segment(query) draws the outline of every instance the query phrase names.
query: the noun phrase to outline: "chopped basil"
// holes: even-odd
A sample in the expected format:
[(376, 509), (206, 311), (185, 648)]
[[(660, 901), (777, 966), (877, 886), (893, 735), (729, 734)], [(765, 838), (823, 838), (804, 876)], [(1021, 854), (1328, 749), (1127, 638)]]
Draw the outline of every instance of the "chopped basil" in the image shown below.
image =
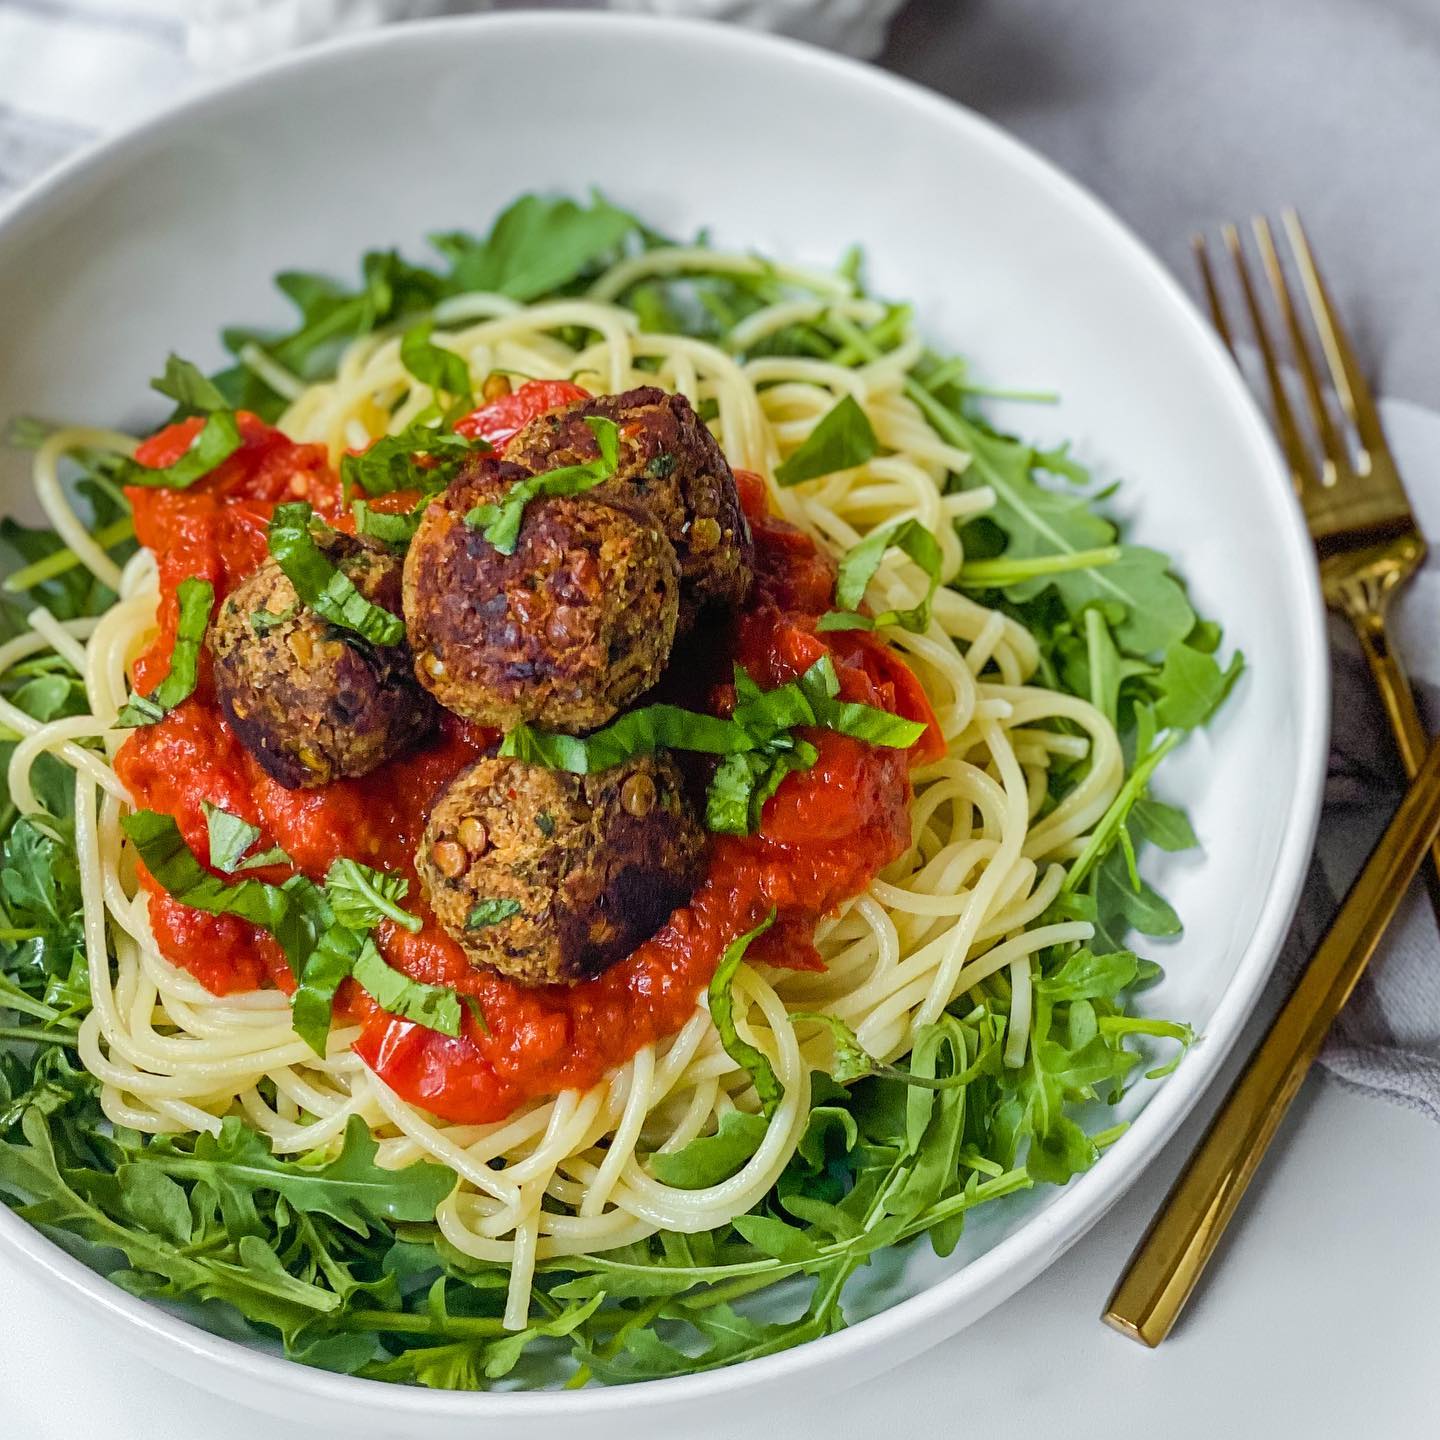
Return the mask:
[[(838, 610), (821, 617), (817, 627), (821, 631), (853, 629), (871, 630), (883, 625), (896, 625), (913, 632), (922, 632), (929, 627), (933, 600), (940, 583), (941, 550), (933, 534), (918, 520), (912, 518), (895, 522), (877, 529), (849, 551), (840, 563), (836, 592)], [(927, 574), (928, 586), (925, 596), (919, 604), (907, 610), (889, 610), (873, 617), (858, 614), (858, 607), (885, 553), (893, 547), (909, 556)]]
[(371, 943), (367, 932), (354, 930), (332, 923), (323, 929), (318, 943), (307, 957), (297, 976), (298, 984), (291, 1001), (293, 1027), (317, 1055), (324, 1057), (327, 1051), (328, 1034), (332, 1026), (334, 1001), (340, 984), (349, 977), (364, 946)]
[(733, 1012), (733, 979), (752, 942), (771, 928), (777, 916), (773, 908), (767, 918), (752, 930), (740, 936), (728, 945), (709, 985), (708, 998), (710, 1013), (727, 1054), (751, 1074), (764, 1114), (767, 1118), (773, 1114), (784, 1094), (784, 1090), (769, 1059), (757, 1048), (741, 1038), (735, 1024)]
[(327, 621), (349, 631), (376, 645), (395, 645), (405, 637), (404, 620), (366, 599), (349, 579), (319, 548), (309, 528), (313, 513), (308, 501), (278, 505), (268, 528), (269, 549), (304, 604)]
[(257, 636), (261, 636), (295, 618), (300, 608), (298, 604), (292, 604), (280, 612), (273, 612), (267, 609), (262, 609), (251, 612), (249, 622), (252, 630)]
[(501, 923), (521, 912), (521, 905), (512, 898), (488, 898), (481, 901), (470, 911), (465, 927), (471, 930), (484, 928)]
[(747, 733), (733, 721), (660, 703), (632, 711), (586, 737), (539, 731), (522, 723), (506, 735), (498, 753), (577, 774), (597, 773), (662, 748), (725, 755), (752, 748), (753, 742)]
[(192, 363), (179, 357), (172, 352), (168, 355), (163, 375), (150, 381), (152, 389), (176, 402), (178, 416), (229, 409), (225, 398), (217, 387)]
[(364, 500), (356, 500), (352, 504), (357, 534), (400, 548), (406, 548), (414, 537), (424, 513), (433, 498), (432, 493), (425, 493), (411, 510), (399, 513), (377, 511)]
[(200, 655), (214, 599), (213, 587), (209, 581), (190, 577), (181, 581), (176, 592), (178, 607), (177, 629), (168, 673), (148, 695), (132, 695), (115, 720), (113, 728), (132, 728), (156, 723), (193, 693), (198, 679)]
[(290, 956), (304, 949), (303, 919), (287, 889), (251, 879), (228, 883), (207, 871), (190, 851), (173, 817), (142, 809), (122, 819), (122, 828), (156, 882), (173, 898), (183, 904), (210, 914), (231, 914), (273, 933)]
[(864, 704), (838, 701), (839, 680), (832, 660), (826, 654), (796, 680), (764, 692), (740, 666), (735, 669), (736, 707), (729, 720), (662, 704), (639, 708), (586, 737), (538, 731), (522, 723), (505, 736), (498, 754), (578, 774), (596, 773), (663, 748), (726, 756), (714, 775), (707, 796), (707, 826), (718, 833), (746, 834), (758, 827), (762, 806), (789, 774), (809, 769), (819, 757), (814, 746), (792, 733), (797, 726), (829, 729), (885, 748), (908, 749), (924, 734), (925, 725)]
[(124, 483), (132, 485), (153, 488), (183, 489), (193, 484), (214, 470), (240, 447), (242, 440), (235, 415), (228, 410), (216, 410), (210, 414), (185, 453), (169, 467), (151, 468), (133, 461), (127, 462), (124, 473)]
[(461, 436), (424, 421), (416, 421), (396, 435), (382, 436), (361, 453), (344, 455), (341, 460), (340, 473), (346, 495), (351, 496), (358, 490), (372, 496), (403, 490), (420, 489), (434, 493), (446, 486), (466, 459), (491, 451), (490, 445), (484, 439)]
[(227, 874), (233, 873), (239, 866), (243, 855), (260, 836), (260, 828), (206, 800), (201, 805), (206, 819), (209, 844), (209, 863), (212, 868)]
[(780, 487), (788, 487), (858, 466), (874, 456), (878, 448), (877, 438), (867, 416), (852, 396), (846, 395), (820, 420), (807, 438), (788, 459), (776, 468), (774, 478)]
[(422, 921), (399, 905), (408, 892), (409, 883), (406, 877), (376, 870), (356, 860), (344, 858), (333, 862), (326, 874), (325, 893), (337, 923), (353, 929), (369, 929), (386, 917), (415, 934), (422, 928)]
[(491, 1031), (485, 1011), (481, 1002), (476, 996), (464, 994), (460, 998), (481, 1032), (488, 1037)]
[(413, 980), (388, 965), (370, 938), (366, 936), (350, 972), (359, 985), (386, 1011), (452, 1037), (459, 1036), (461, 1027), (461, 1009), (458, 995), (454, 990)]
[(474, 507), (464, 516), (467, 525), (481, 532), (500, 554), (510, 555), (515, 552), (525, 507), (533, 499), (581, 494), (601, 484), (615, 474), (619, 453), (619, 431), (614, 422), (604, 417), (586, 416), (583, 421), (595, 436), (601, 454), (594, 460), (580, 465), (564, 467), (525, 479), (511, 486), (497, 504), (489, 503)]
[(402, 365), (416, 379), (436, 392), (444, 392), (462, 404), (465, 410), (473, 408), (474, 398), (469, 368), (462, 357), (454, 351), (432, 342), (433, 322), (427, 320), (406, 331), (401, 341), (400, 356)]

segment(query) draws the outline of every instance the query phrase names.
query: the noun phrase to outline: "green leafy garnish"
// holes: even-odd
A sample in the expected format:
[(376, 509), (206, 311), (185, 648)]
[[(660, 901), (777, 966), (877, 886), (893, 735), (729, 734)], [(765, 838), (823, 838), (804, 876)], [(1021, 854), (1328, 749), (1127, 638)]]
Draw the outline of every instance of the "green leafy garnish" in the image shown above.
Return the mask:
[(724, 951), (708, 989), (709, 1010), (726, 1052), (734, 1062), (750, 1073), (765, 1117), (771, 1116), (785, 1093), (768, 1057), (740, 1036), (735, 1023), (732, 988), (735, 975), (753, 941), (773, 927), (777, 913), (773, 910), (758, 926), (733, 940)]
[(270, 551), (303, 603), (323, 619), (377, 645), (396, 645), (405, 637), (404, 619), (367, 600), (345, 573), (324, 554), (311, 534), (312, 508), (308, 502), (293, 502), (277, 506), (267, 530)]
[(354, 962), (351, 973), (358, 984), (386, 1011), (452, 1037), (460, 1035), (461, 1009), (459, 998), (454, 990), (413, 980), (388, 966), (371, 939), (366, 937)]
[(421, 520), (433, 497), (428, 492), (408, 511), (397, 514), (377, 511), (361, 499), (351, 503), (356, 523), (356, 533), (402, 549), (408, 546), (417, 531)]
[[(939, 587), (942, 556), (936, 537), (917, 520), (906, 519), (878, 528), (848, 552), (840, 563), (836, 589), (836, 610), (821, 617), (817, 625), (819, 631), (855, 629), (871, 630), (886, 625), (896, 625), (913, 632), (922, 632), (928, 628), (935, 594)], [(926, 593), (920, 604), (905, 610), (889, 610), (871, 618), (859, 613), (858, 607), (886, 552), (892, 547), (909, 556), (927, 576), (928, 585)]]
[(614, 422), (604, 417), (587, 415), (583, 421), (595, 436), (600, 453), (595, 460), (546, 472), (512, 484), (499, 502), (478, 505), (466, 513), (465, 524), (480, 531), (500, 554), (512, 555), (516, 548), (525, 506), (536, 498), (579, 495), (598, 486), (615, 475), (619, 452), (619, 431)]
[(240, 448), (242, 439), (235, 415), (226, 409), (211, 412), (185, 453), (168, 467), (153, 468), (127, 461), (125, 484), (153, 488), (185, 489), (208, 475)]
[(480, 929), (499, 924), (519, 913), (521, 909), (520, 903), (512, 898), (498, 898), (492, 897), (480, 901), (470, 910), (466, 924), (467, 929)]
[(288, 862), (288, 857), (282, 849), (276, 847), (249, 858), (243, 857), (260, 835), (260, 828), (208, 801), (202, 801), (202, 811), (206, 818), (209, 844), (209, 863), (212, 868), (229, 875), (239, 869), (251, 869)]
[(410, 884), (406, 877), (376, 870), (356, 860), (343, 858), (333, 862), (326, 874), (325, 893), (336, 920), (349, 928), (363, 929), (372, 927), (384, 919), (391, 920), (413, 933), (418, 933), (423, 926), (420, 919), (402, 908), (399, 902), (405, 898)]
[(853, 396), (847, 394), (823, 416), (805, 440), (788, 459), (777, 467), (774, 473), (775, 483), (786, 488), (814, 479), (856, 467), (871, 459), (878, 451), (878, 442), (868, 417)]
[(267, 609), (260, 609), (251, 612), (248, 618), (251, 629), (258, 636), (262, 636), (296, 618), (300, 610), (299, 603), (293, 603), (280, 612), (273, 612)]
[(630, 759), (668, 749), (723, 755), (751, 747), (751, 738), (731, 721), (663, 703), (632, 710), (586, 737), (537, 730), (522, 722), (505, 735), (498, 753), (575, 774), (591, 774), (610, 769)]
[(425, 321), (406, 331), (402, 339), (400, 353), (401, 363), (410, 374), (434, 391), (447, 393), (465, 409), (473, 408), (474, 396), (469, 370), (463, 358), (454, 351), (434, 343), (431, 338), (434, 328), (433, 321)]
[(380, 437), (361, 453), (343, 455), (340, 466), (341, 478), (347, 497), (359, 490), (372, 497), (400, 490), (418, 489), (431, 496), (446, 487), (467, 459), (490, 452), (491, 447), (484, 439), (461, 436), (420, 419), (397, 434)]
[(159, 393), (175, 401), (177, 406), (177, 418), (191, 414), (208, 413), (228, 409), (227, 401), (220, 391), (196, 366), (173, 353), (168, 355), (163, 375), (151, 380), (151, 387)]
[(189, 577), (179, 583), (176, 593), (178, 608), (177, 628), (168, 672), (149, 695), (132, 695), (116, 717), (113, 728), (130, 728), (156, 723), (193, 693), (198, 679), (200, 655), (214, 600), (214, 589), (209, 581)]

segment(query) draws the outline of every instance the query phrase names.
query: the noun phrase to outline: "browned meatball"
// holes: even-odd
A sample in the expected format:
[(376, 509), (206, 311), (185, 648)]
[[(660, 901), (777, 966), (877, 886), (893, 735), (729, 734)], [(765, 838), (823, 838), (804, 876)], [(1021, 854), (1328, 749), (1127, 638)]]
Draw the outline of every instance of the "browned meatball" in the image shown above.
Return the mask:
[(534, 499), (526, 505), (514, 555), (502, 555), (463, 518), (476, 505), (495, 502), (528, 471), (487, 457), (475, 462), (426, 510), (404, 565), (404, 611), (419, 679), (444, 706), (477, 723), (507, 729), (522, 721), (579, 733), (603, 725), (657, 680), (669, 657), (677, 625), (679, 578), (675, 551), (646, 512), (630, 513), (589, 495)]
[[(269, 775), (287, 788), (305, 788), (367, 773), (420, 739), (432, 728), (438, 712), (429, 696), (416, 684), (408, 645), (374, 646), (302, 606), (290, 581), (272, 558), (232, 592), (223, 605), (209, 635), (218, 698), (237, 736)], [(358, 538), (332, 533), (318, 543), (368, 600), (399, 614), (402, 571), (399, 558)]]
[(691, 894), (698, 878), (705, 837), (684, 793), (680, 774), (669, 757), (645, 757), (594, 775), (578, 776), (513, 759), (481, 759), (453, 779), (432, 810), (417, 856), (417, 871), (437, 919), (471, 959), (527, 984), (573, 982), (595, 976), (649, 938)]
[(650, 510), (674, 547), (680, 562), (681, 584), (679, 631), (685, 633), (706, 606), (737, 606), (747, 595), (753, 567), (753, 543), (740, 504), (731, 470), (716, 440), (683, 396), (648, 387), (587, 400), (539, 416), (508, 442), (505, 457), (538, 472), (586, 462), (599, 455), (597, 443), (583, 417), (602, 416), (613, 420), (620, 430), (621, 452), (616, 478), (593, 493), (618, 503), (641, 503)]

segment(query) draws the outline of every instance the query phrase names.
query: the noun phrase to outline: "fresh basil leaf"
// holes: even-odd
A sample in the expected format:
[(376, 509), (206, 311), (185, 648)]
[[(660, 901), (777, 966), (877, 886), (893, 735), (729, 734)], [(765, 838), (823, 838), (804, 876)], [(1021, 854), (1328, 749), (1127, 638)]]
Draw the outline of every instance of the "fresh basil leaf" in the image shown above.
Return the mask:
[(555, 469), (512, 484), (498, 503), (489, 503), (474, 507), (465, 516), (465, 525), (481, 531), (487, 541), (501, 554), (510, 555), (515, 552), (526, 504), (537, 498), (579, 495), (598, 486), (615, 475), (619, 451), (619, 429), (608, 417), (586, 416), (583, 421), (595, 436), (601, 453), (596, 459), (583, 464)]
[(278, 505), (268, 526), (269, 550), (305, 605), (328, 622), (354, 632), (374, 645), (396, 645), (405, 637), (404, 619), (367, 600), (338, 566), (332, 563), (318, 546), (309, 528), (313, 511), (308, 501)]
[(410, 882), (402, 875), (379, 871), (353, 859), (343, 858), (332, 863), (325, 877), (325, 895), (337, 923), (352, 929), (368, 930), (384, 919), (388, 919), (417, 934), (422, 927), (422, 920), (401, 907), (399, 902), (405, 898)]
[(492, 897), (480, 901), (472, 909), (467, 918), (466, 928), (470, 930), (485, 928), (501, 923), (519, 913), (521, 909), (520, 903), (512, 898), (496, 898)]
[(761, 1051), (740, 1037), (734, 1020), (732, 987), (735, 975), (753, 941), (770, 929), (777, 918), (773, 909), (766, 919), (753, 929), (731, 941), (723, 954), (708, 989), (709, 1010), (727, 1054), (751, 1075), (767, 1121), (783, 1098), (784, 1090), (769, 1059)]
[(292, 1024), (297, 1034), (322, 1058), (327, 1054), (329, 1032), (333, 1024), (333, 1008), (339, 985), (350, 976), (365, 945), (370, 943), (368, 933), (329, 923), (323, 930), (318, 943), (309, 954), (297, 976), (297, 987), (291, 998)]
[(377, 511), (361, 499), (352, 502), (352, 512), (355, 518), (357, 534), (403, 549), (413, 540), (421, 520), (433, 497), (428, 492), (408, 511), (399, 514)]
[(245, 852), (260, 836), (260, 828), (204, 799), (202, 809), (206, 819), (209, 843), (209, 865), (227, 875), (233, 873), (240, 865)]
[(707, 791), (706, 824), (711, 832), (741, 835), (754, 833), (760, 826), (764, 805), (788, 775), (811, 769), (818, 759), (818, 751), (806, 741), (785, 735), (782, 740), (767, 741), (762, 749), (727, 756), (718, 767)]
[(156, 723), (193, 693), (198, 679), (201, 649), (209, 621), (214, 599), (213, 585), (208, 581), (190, 577), (181, 581), (177, 589), (178, 615), (176, 635), (167, 674), (148, 696), (133, 695), (115, 718), (114, 728), (129, 728)]
[(297, 603), (286, 607), (283, 611), (273, 612), (267, 609), (252, 611), (249, 616), (250, 628), (255, 635), (262, 636), (274, 629), (294, 619), (299, 612), (300, 607)]
[(362, 452), (341, 456), (340, 475), (347, 497), (359, 490), (372, 497), (400, 490), (421, 490), (433, 495), (450, 483), (466, 460), (490, 452), (491, 446), (481, 438), (469, 438), (440, 429), (426, 421), (415, 421), (399, 434), (381, 436)]
[(121, 819), (122, 828), (153, 878), (172, 898), (189, 907), (214, 914), (231, 914), (280, 936), (291, 918), (292, 901), (282, 888), (251, 879), (228, 883), (209, 873), (189, 850), (173, 817), (148, 810), (139, 810)]
[(461, 1033), (461, 1009), (459, 997), (454, 990), (413, 980), (388, 965), (367, 936), (353, 965), (352, 976), (383, 1010), (454, 1038)]
[(454, 351), (434, 343), (431, 338), (434, 328), (433, 321), (426, 320), (406, 331), (401, 341), (400, 356), (402, 365), (416, 379), (437, 393), (442, 392), (463, 403), (465, 410), (473, 408), (474, 398), (470, 372), (463, 357)]
[(242, 437), (234, 414), (226, 409), (211, 412), (185, 453), (168, 467), (152, 468), (132, 461), (127, 463), (124, 478), (126, 484), (150, 488), (185, 489), (208, 475), (240, 448)]
[[(837, 610), (821, 617), (816, 628), (822, 632), (849, 629), (872, 630), (883, 625), (896, 625), (913, 632), (923, 632), (929, 625), (934, 596), (939, 587), (942, 558), (940, 547), (933, 534), (919, 521), (913, 518), (895, 522), (875, 530), (847, 553), (840, 563), (836, 589)], [(927, 575), (927, 593), (920, 603), (906, 610), (890, 610), (872, 617), (858, 613), (858, 607), (885, 554), (891, 547), (902, 551)]]
[(669, 705), (657, 704), (631, 711), (589, 736), (581, 737), (536, 730), (522, 723), (507, 733), (497, 753), (576, 774), (596, 773), (663, 748), (722, 755), (750, 748), (753, 742), (743, 728), (731, 721)]
[(180, 415), (215, 412), (228, 408), (226, 400), (217, 387), (194, 365), (171, 352), (168, 356), (163, 375), (151, 380), (151, 387), (159, 393), (175, 401)]
[(774, 474), (775, 482), (785, 488), (862, 465), (878, 452), (878, 439), (864, 411), (852, 396), (847, 394), (819, 421), (806, 439), (789, 458), (777, 467)]
[(520, 301), (530, 301), (561, 288), (617, 256), (622, 244), (639, 229), (636, 219), (598, 196), (588, 208), (568, 199), (531, 195), (524, 195), (498, 217), (484, 242), (461, 232), (431, 235), (431, 242), (452, 265), (449, 283), (454, 290), (498, 293)]

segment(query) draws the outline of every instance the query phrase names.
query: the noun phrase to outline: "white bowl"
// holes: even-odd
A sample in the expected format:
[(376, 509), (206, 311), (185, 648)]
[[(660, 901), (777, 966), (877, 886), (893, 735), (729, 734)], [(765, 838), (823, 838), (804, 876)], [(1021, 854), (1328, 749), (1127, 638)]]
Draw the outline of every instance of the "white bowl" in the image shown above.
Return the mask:
[[(878, 1312), (839, 1334), (736, 1369), (612, 1390), (490, 1395), (431, 1393), (320, 1373), (213, 1337), (108, 1285), (0, 1206), (0, 1242), (88, 1314), (90, 1343), (122, 1342), (201, 1385), (337, 1434), (536, 1437), (583, 1416), (589, 1437), (732, 1433), (813, 1387), (858, 1382), (970, 1323), (1035, 1276), (1091, 1225), (1148, 1164), (1214, 1074), (1270, 971), (1299, 890), (1316, 823), (1327, 736), (1326, 658), (1312, 550), (1265, 426), (1219, 345), (1162, 267), (1099, 204), (1042, 160), (975, 115), (877, 71), (801, 46), (719, 27), (570, 14), (509, 16), (402, 28), (300, 56), (198, 100), (74, 162), (24, 199), (0, 222), (0, 415), (31, 412), (124, 424), (159, 419), (145, 385), (168, 349), (219, 364), (219, 326), (286, 318), (269, 277), (282, 267), (352, 273), (362, 247), (395, 243), (417, 250), (427, 229), (484, 226), (499, 206), (527, 188), (580, 191), (592, 184), (673, 234), (709, 224), (719, 240), (823, 264), (861, 241), (877, 291), (916, 300), (922, 325), (939, 341), (974, 357), (987, 379), (1058, 388), (1064, 403), (1022, 417), (1039, 439), (1074, 437), (1082, 456), (1127, 482), (1120, 494), (1139, 538), (1174, 553), (1202, 612), (1220, 617), (1251, 665), (1234, 700), (1211, 731), (1192, 737), (1163, 775), (1162, 792), (1189, 805), (1207, 854), (1161, 859), (1156, 878), (1190, 925), (1178, 944), (1149, 947), (1169, 973), (1146, 1007), (1190, 1018), (1207, 1036), (1170, 1080), (1131, 1095), (1134, 1124), (1086, 1176), (979, 1213), (959, 1252), (944, 1263), (917, 1245), (856, 1302)], [(20, 503), (24, 467), (13, 454), (0, 462), (7, 510)]]

